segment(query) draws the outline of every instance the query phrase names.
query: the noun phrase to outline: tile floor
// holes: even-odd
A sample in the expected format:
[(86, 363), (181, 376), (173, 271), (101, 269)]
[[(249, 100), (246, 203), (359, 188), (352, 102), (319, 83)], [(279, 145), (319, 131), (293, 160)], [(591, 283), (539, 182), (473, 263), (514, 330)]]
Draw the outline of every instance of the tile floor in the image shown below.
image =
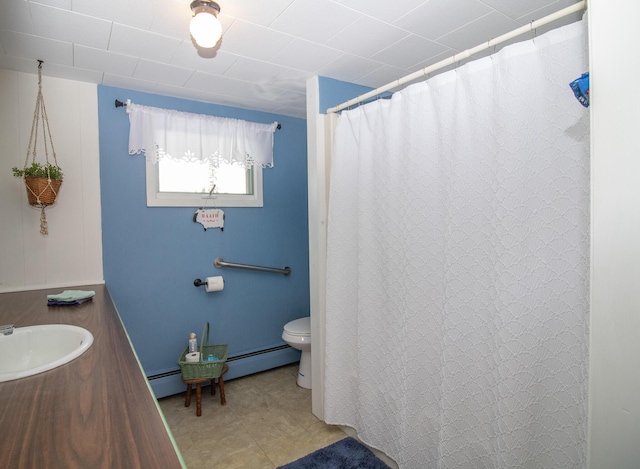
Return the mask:
[(188, 469), (214, 468), (235, 469), (272, 469), (285, 464), (346, 437), (346, 433), (339, 427), (328, 425), (316, 418), (311, 412), (311, 391), (296, 386), (298, 363), (225, 382), (226, 406), (221, 406), (219, 392), (211, 396), (209, 386), (202, 389), (202, 417), (196, 417), (195, 387), (189, 409), (184, 407), (185, 393), (159, 399), (159, 403), (184, 459)]

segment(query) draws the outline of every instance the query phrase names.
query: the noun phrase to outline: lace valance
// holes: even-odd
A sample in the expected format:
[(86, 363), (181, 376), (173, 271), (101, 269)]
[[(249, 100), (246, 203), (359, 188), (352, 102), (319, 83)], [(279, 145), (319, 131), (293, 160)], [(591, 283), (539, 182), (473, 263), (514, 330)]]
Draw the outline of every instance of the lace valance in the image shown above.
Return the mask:
[(273, 167), (273, 135), (278, 123), (263, 124), (228, 118), (170, 110), (127, 103), (127, 111), (130, 120), (129, 151), (131, 155), (144, 153), (147, 159), (155, 163), (161, 158), (188, 161), (207, 161), (217, 166), (222, 162), (241, 165), (247, 167), (258, 165), (265, 167)]

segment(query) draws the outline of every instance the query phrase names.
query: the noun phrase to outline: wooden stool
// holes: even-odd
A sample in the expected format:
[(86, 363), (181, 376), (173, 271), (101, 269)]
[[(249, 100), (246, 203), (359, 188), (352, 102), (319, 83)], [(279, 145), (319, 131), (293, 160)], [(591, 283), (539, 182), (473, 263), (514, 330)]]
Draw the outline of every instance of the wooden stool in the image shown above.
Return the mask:
[[(215, 395), (215, 383), (216, 378), (205, 378), (203, 379), (191, 379), (183, 380), (187, 385), (185, 407), (189, 407), (191, 400), (192, 385), (196, 384), (196, 415), (201, 417), (201, 384), (211, 381), (211, 395)], [(226, 405), (223, 376), (228, 370), (228, 366), (225, 362), (223, 366), (221, 375), (217, 378), (220, 391), (221, 405)]]

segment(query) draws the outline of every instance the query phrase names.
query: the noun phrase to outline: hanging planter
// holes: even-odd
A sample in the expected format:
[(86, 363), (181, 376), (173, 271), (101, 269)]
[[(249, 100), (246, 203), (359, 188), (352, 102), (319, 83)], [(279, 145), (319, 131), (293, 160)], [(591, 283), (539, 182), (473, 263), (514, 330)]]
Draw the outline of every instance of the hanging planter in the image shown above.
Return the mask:
[[(23, 170), (16, 167), (12, 168), (14, 177), (24, 178), (29, 205), (36, 207), (41, 209), (40, 226), (40, 234), (48, 235), (48, 228), (45, 211), (46, 207), (55, 204), (63, 179), (62, 169), (58, 166), (42, 92), (42, 61), (38, 59), (38, 91), (26, 160)], [(36, 162), (38, 134), (40, 127), (42, 137), (45, 156), (44, 164)], [(50, 146), (53, 162), (49, 158), (49, 148)]]
[(26, 186), (29, 205), (38, 207), (53, 205), (56, 201), (57, 196), (62, 182), (63, 176), (60, 166), (49, 164), (45, 166), (39, 163), (34, 162), (30, 166), (23, 169), (13, 168), (13, 173), (15, 177), (23, 178)]

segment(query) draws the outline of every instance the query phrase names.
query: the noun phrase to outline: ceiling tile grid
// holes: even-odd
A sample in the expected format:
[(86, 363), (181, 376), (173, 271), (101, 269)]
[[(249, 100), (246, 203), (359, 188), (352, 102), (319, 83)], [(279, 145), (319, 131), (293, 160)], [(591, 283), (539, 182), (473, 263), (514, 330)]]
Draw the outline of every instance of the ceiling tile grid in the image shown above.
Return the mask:
[[(305, 82), (312, 76), (319, 75), (372, 87), (381, 86), (452, 55), (573, 4), (575, 0), (389, 0), (218, 0), (224, 37), (214, 49), (199, 49), (189, 35), (190, 0), (3, 0), (0, 4), (0, 68), (37, 74), (37, 59), (45, 60), (42, 74), (106, 85), (306, 118)], [(561, 23), (578, 20), (581, 15), (577, 14)]]

